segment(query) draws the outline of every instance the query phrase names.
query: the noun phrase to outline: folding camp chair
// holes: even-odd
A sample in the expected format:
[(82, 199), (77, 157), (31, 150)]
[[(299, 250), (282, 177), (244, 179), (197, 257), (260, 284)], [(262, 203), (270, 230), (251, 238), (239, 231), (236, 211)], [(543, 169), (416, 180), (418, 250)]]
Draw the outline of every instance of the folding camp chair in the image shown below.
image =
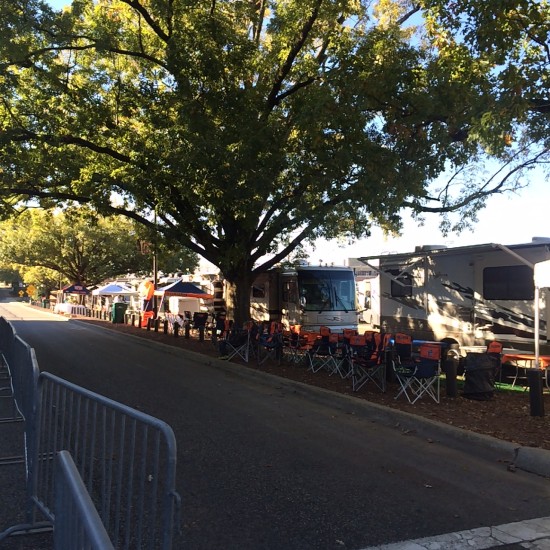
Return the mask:
[(410, 402), (408, 391), (416, 365), (412, 357), (412, 336), (401, 333), (397, 333), (391, 336), (390, 352), (390, 358), (393, 372), (400, 388), (398, 393), (395, 398), (396, 399), (404, 394)]
[(491, 341), (487, 346), (486, 352), (489, 357), (494, 365), (494, 380), (500, 383), (502, 380), (502, 357), (503, 343), (496, 341)]
[(404, 365), (396, 370), (396, 374), (401, 388), (395, 399), (404, 394), (408, 401), (412, 404), (425, 395), (433, 399), (436, 403), (440, 402), (441, 347), (439, 344), (429, 343), (421, 343), (418, 352), (418, 357), (412, 358), (411, 362)]
[(329, 336), (329, 343), (332, 347), (332, 354), (334, 366), (332, 372), (329, 374), (338, 374), (343, 380), (351, 375), (349, 356), (349, 345), (345, 343), (343, 334), (335, 333), (331, 333)]
[(271, 322), (267, 331), (263, 331), (258, 334), (257, 347), (257, 354), (258, 364), (263, 364), (266, 360), (271, 359), (275, 361), (279, 364), (281, 364), (283, 343), (283, 327), (281, 323), (275, 322)]
[(350, 377), (352, 373), (351, 368), (351, 352), (350, 341), (352, 337), (357, 335), (357, 331), (354, 329), (343, 329), (343, 331), (338, 346), (339, 356), (337, 360), (338, 364), (338, 372), (342, 378), (346, 378)]
[(337, 334), (335, 340), (334, 335), (331, 339), (331, 331), (329, 327), (323, 326), (320, 329), (319, 336), (313, 343), (310, 350), (306, 353), (309, 365), (308, 369), (315, 373), (323, 369), (325, 369), (332, 373), (337, 369), (336, 355), (337, 351)]
[(290, 361), (296, 364), (300, 364), (305, 362), (308, 355), (312, 349), (319, 336), (318, 332), (305, 331), (297, 333), (298, 332), (291, 331), (291, 335), (288, 344), (287, 352), (289, 356)]
[(243, 328), (239, 328), (233, 327), (228, 336), (220, 345), (222, 356), (230, 360), (234, 357), (239, 357), (245, 362), (249, 362), (251, 355), (254, 355), (254, 344), (258, 331), (256, 323), (253, 321), (248, 321)]
[(350, 347), (350, 341), (352, 337), (357, 335), (358, 333), (356, 330), (352, 329), (344, 329), (342, 333), (342, 347), (344, 351), (345, 354), (349, 355)]
[(352, 387), (353, 391), (358, 391), (371, 380), (382, 392), (386, 392), (386, 367), (382, 345), (383, 341), (382, 337), (380, 333), (370, 333), (359, 336), (352, 336), (350, 340), (350, 359), (351, 365)]
[(282, 352), (284, 361), (289, 362), (295, 362), (295, 355), (294, 350), (299, 346), (300, 327), (297, 325), (291, 325), (289, 329), (283, 330), (283, 345)]

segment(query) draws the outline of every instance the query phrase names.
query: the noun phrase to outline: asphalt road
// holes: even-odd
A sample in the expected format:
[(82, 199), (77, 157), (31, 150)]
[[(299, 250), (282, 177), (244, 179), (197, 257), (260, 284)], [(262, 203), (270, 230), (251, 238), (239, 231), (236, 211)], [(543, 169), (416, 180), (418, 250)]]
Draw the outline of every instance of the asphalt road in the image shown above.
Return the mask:
[[(422, 431), (404, 430), (398, 421), (382, 421), (351, 398), (344, 399), (301, 391), (288, 382), (272, 377), (249, 376), (246, 369), (151, 342), (37, 311), (18, 303), (0, 305), (0, 314), (12, 322), (18, 334), (35, 349), (40, 368), (163, 420), (173, 428), (178, 443), (177, 486), (183, 503), (182, 532), (175, 535), (174, 549), (358, 549), (385, 543), (505, 523), (550, 515), (550, 482), (546, 479), (520, 470), (509, 472), (502, 449), (462, 439), (442, 441), (425, 437)], [(0, 531), (4, 528), (2, 509), (14, 504), (4, 490), (0, 500)]]

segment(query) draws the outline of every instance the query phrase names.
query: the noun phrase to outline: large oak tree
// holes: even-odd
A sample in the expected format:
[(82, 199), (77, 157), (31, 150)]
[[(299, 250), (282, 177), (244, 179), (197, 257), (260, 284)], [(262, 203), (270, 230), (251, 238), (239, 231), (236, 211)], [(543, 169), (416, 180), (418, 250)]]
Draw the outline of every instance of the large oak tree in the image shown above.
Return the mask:
[[(15, 0), (1, 3), (0, 75), (1, 107), (0, 191), (6, 216), (28, 199), (37, 200), (46, 206), (88, 202), (103, 213), (119, 213), (141, 221), (213, 262), (236, 288), (237, 321), (248, 315), (249, 289), (254, 276), (281, 261), (304, 240), (341, 235), (364, 237), (375, 223), (388, 231), (398, 231), (404, 207), (415, 212), (458, 212), (458, 221), (443, 217), (444, 229), (459, 229), (483, 207), (488, 196), (521, 186), (519, 171), (545, 158), (546, 117), (536, 102), (545, 98), (524, 95), (529, 70), (511, 71), (547, 54), (545, 36), (530, 37), (526, 29), (517, 31), (518, 45), (499, 50), (474, 41), (477, 27), (494, 38), (486, 43), (498, 47), (507, 29), (474, 16), (487, 1), (324, 0), (74, 0), (71, 8), (57, 14), (38, 0)], [(500, 25), (512, 10), (532, 6), (526, 17), (548, 24), (547, 2), (489, 2)], [(482, 176), (478, 166), (491, 156), (503, 169), (490, 177)], [(538, 135), (525, 128), (530, 112), (538, 113)], [(465, 13), (453, 11), (452, 5), (464, 6)]]

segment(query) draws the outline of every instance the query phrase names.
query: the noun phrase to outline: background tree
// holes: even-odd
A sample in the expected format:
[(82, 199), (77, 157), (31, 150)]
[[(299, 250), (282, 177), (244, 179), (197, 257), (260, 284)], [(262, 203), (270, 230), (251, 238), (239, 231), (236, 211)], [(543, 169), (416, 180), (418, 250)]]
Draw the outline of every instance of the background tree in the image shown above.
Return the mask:
[[(59, 284), (79, 282), (85, 285), (95, 284), (130, 273), (149, 274), (152, 268), (151, 251), (143, 245), (146, 238), (152, 238), (142, 227), (127, 219), (104, 218), (93, 215), (88, 209), (74, 208), (62, 213), (35, 209), (26, 211), (14, 219), (3, 222), (0, 228), (0, 262), (8, 262), (19, 267), (25, 282), (40, 286), (49, 291), (59, 288)], [(179, 246), (167, 251), (167, 244), (160, 245), (159, 257), (181, 271), (192, 270), (196, 267), (196, 255), (187, 253)]]
[[(1, 92), (0, 192), (4, 198), (4, 216), (30, 197), (46, 205), (65, 205), (74, 201), (93, 204), (100, 213), (120, 213), (152, 227), (154, 211), (160, 232), (215, 264), (236, 288), (237, 322), (249, 314), (249, 288), (255, 275), (283, 260), (302, 242), (320, 237), (366, 236), (374, 223), (387, 231), (399, 231), (404, 207), (416, 212), (458, 212), (458, 220), (443, 218), (444, 229), (459, 229), (472, 220), (490, 195), (519, 187), (518, 170), (530, 165), (527, 145), (521, 138), (529, 106), (504, 93), (493, 53), (459, 41), (461, 20), (445, 17), (444, 8), (453, 3), (401, 0), (270, 0), (226, 1), (144, 0), (74, 0), (71, 9), (57, 15), (38, 0), (23, 2), (3, 3), (0, 10), (4, 31), (0, 40)], [(489, 157), (501, 162), (506, 170), (482, 179), (477, 165)], [(536, 3), (532, 15), (547, 24), (548, 10), (545, 2)], [(469, 1), (470, 8), (483, 7), (485, 0)], [(533, 42), (528, 46), (543, 51), (546, 45)], [(449, 180), (437, 179), (448, 172), (455, 173)]]
[(20, 265), (19, 270), (22, 280), (26, 287), (32, 285), (36, 290), (36, 295), (32, 297), (35, 299), (44, 295), (48, 300), (51, 293), (54, 292), (63, 286), (69, 283), (67, 279), (62, 277), (60, 274), (53, 270), (39, 266), (24, 266)]
[(0, 281), (10, 285), (17, 283), (23, 280), (21, 274), (17, 268), (13, 267), (9, 264), (5, 264), (0, 267)]

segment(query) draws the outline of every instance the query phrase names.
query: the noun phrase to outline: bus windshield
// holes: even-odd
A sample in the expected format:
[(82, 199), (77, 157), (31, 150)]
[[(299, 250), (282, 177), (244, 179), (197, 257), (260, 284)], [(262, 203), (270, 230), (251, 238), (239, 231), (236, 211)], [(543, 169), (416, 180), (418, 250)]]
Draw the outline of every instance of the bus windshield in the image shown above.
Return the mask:
[(355, 284), (354, 275), (351, 270), (340, 270), (321, 269), (317, 270), (306, 270), (298, 272), (298, 284), (300, 296), (300, 302), (303, 308), (307, 311), (315, 311), (319, 312), (330, 311), (343, 311), (347, 312), (355, 310)]

